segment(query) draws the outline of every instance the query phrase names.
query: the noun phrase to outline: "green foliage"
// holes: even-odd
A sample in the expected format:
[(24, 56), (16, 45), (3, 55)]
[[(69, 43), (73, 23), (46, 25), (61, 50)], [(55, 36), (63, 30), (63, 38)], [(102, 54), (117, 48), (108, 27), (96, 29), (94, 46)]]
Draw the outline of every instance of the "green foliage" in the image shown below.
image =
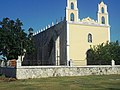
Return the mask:
[(118, 41), (114, 42), (109, 42), (111, 43), (107, 42), (106, 44), (103, 43), (99, 45), (91, 47), (91, 48), (92, 49), (88, 50), (87, 55), (88, 65), (110, 65), (111, 64), (111, 60), (115, 60), (116, 64), (120, 64), (120, 46)]
[[(8, 59), (6, 60), (17, 59), (18, 59), (18, 56), (23, 55), (25, 52), (26, 49), (28, 54), (29, 53), (31, 52), (30, 49), (27, 48), (31, 48), (32, 51), (33, 45), (30, 44), (34, 43), (33, 42), (33, 41), (29, 39), (28, 35), (24, 32), (24, 29), (22, 29), (23, 24), (22, 23), (19, 19), (14, 20), (16, 21), (12, 20), (8, 19), (10, 18), (5, 18), (1, 21), (0, 22), (0, 55), (2, 55)], [(31, 45), (31, 47), (29, 47), (30, 45)]]

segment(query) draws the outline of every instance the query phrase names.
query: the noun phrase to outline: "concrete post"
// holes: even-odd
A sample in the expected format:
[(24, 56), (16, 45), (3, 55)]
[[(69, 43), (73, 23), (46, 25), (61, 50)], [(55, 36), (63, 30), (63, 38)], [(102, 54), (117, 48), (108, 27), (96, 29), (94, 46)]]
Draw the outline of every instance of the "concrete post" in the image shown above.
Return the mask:
[(18, 56), (17, 65), (16, 67), (20, 67), (21, 65), (21, 56)]
[(2, 59), (1, 66), (2, 67), (6, 66), (5, 65), (4, 59), (3, 61)]
[(115, 61), (113, 59), (111, 62), (112, 66), (115, 66)]

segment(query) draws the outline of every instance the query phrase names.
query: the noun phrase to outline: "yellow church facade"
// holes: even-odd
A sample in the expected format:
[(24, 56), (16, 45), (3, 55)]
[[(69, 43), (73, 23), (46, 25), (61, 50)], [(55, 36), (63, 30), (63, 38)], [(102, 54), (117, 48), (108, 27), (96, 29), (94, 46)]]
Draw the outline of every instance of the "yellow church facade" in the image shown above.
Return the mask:
[(81, 20), (78, 18), (79, 14), (78, 16), (77, 0), (67, 0), (66, 14), (67, 28), (67, 33), (68, 37), (67, 35), (68, 45), (68, 60), (72, 60), (73, 65), (77, 66), (86, 65), (87, 65), (86, 54), (87, 52), (90, 48), (90, 46), (102, 44), (100, 43), (107, 43), (105, 42), (110, 41), (110, 28), (108, 18), (107, 6), (102, 2), (98, 5), (98, 20), (94, 20), (88, 17), (84, 19)]
[(81, 19), (79, 17), (79, 11), (77, 7), (78, 3), (77, 4), (77, 0), (66, 0), (67, 2), (65, 13), (66, 11), (64, 20), (51, 26), (51, 27), (49, 26), (45, 29), (47, 30), (42, 30), (34, 35), (35, 44), (37, 49), (37, 51), (33, 62), (31, 63), (37, 63), (34, 65), (62, 65), (81, 66), (85, 66), (87, 65), (87, 61), (86, 56), (87, 58), (87, 52), (90, 48), (91, 46), (98, 45), (102, 43), (107, 43), (105, 42), (110, 41), (110, 30), (108, 14), (107, 9), (107, 5), (102, 2), (98, 4), (97, 20), (94, 20), (89, 17)]

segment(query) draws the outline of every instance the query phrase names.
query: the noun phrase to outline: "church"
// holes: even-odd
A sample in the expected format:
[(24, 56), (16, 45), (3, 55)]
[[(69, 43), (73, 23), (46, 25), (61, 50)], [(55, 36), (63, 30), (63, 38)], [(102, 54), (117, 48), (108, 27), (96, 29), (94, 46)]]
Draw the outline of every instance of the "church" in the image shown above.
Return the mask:
[[(108, 15), (107, 6), (103, 1), (98, 4), (97, 19), (98, 20), (91, 19), (93, 18), (88, 17), (81, 19), (80, 19), (79, 15), (79, 11), (77, 5), (78, 5), (77, 0), (66, 0), (67, 4), (67, 5), (65, 9), (65, 18), (59, 22), (58, 22), (55, 24), (52, 23), (52, 26), (48, 25), (46, 28), (39, 31), (33, 35), (34, 43), (35, 41), (36, 52), (33, 59), (32, 60), (32, 64), (34, 65), (45, 66), (47, 65), (60, 66), (86, 66), (87, 64), (86, 54), (88, 50), (89, 50), (91, 46), (98, 45), (102, 43), (107, 43), (105, 42), (110, 41), (110, 30), (109, 19)], [(29, 59), (23, 62), (24, 63), (30, 63)]]

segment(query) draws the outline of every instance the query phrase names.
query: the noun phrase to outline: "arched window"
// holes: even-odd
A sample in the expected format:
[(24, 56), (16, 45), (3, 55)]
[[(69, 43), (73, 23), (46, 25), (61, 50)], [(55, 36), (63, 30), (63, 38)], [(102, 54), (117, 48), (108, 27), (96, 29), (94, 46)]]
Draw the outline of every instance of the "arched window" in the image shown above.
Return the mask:
[(92, 43), (92, 34), (89, 33), (88, 36), (88, 42), (91, 43)]
[(101, 19), (102, 19), (102, 24), (105, 24), (105, 17), (103, 15)]
[(102, 6), (101, 11), (103, 14), (104, 12), (104, 8)]
[(71, 3), (71, 9), (74, 9), (74, 5), (75, 4)]
[(74, 14), (72, 12), (70, 16), (70, 21), (74, 21)]

